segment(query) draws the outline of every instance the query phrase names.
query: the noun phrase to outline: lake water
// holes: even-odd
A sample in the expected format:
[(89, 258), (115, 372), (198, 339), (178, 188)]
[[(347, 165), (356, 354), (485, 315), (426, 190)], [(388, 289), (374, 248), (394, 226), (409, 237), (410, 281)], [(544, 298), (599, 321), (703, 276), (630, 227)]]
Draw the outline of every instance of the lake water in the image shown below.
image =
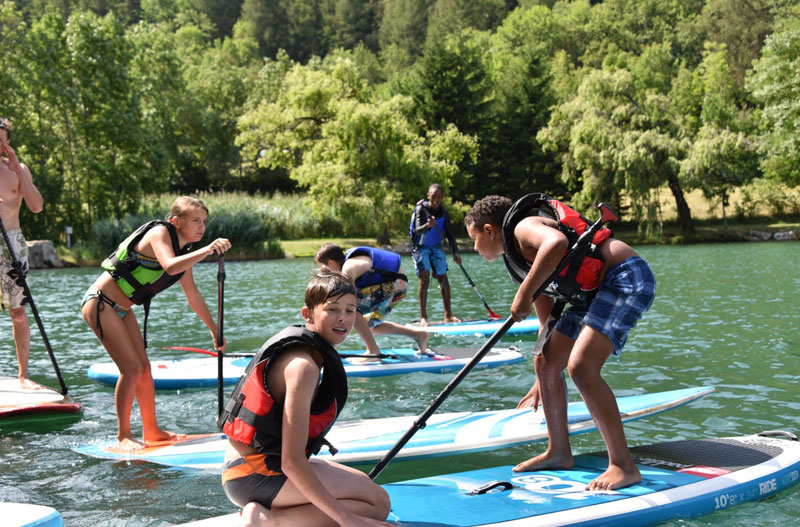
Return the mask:
[[(625, 425), (630, 444), (748, 434), (776, 428), (800, 433), (800, 334), (800, 244), (772, 243), (637, 248), (656, 273), (659, 291), (652, 308), (637, 326), (619, 360), (612, 358), (604, 368), (604, 376), (618, 396), (705, 385), (715, 386), (717, 392), (688, 406)], [(112, 389), (89, 382), (85, 372), (92, 363), (109, 361), (108, 355), (81, 319), (78, 306), (83, 293), (98, 275), (98, 269), (32, 271), (28, 280), (70, 392), (85, 408), (82, 418), (21, 426), (0, 424), (0, 501), (27, 502), (53, 506), (61, 512), (67, 526), (166, 526), (234, 511), (222, 492), (218, 474), (169, 468), (143, 463), (114, 462), (84, 457), (71, 449), (78, 445), (112, 439), (117, 434)], [(226, 263), (225, 330), (230, 352), (250, 352), (285, 325), (299, 322), (299, 309), (312, 266), (310, 259)], [(343, 418), (372, 418), (422, 413), (453, 376), (414, 373), (408, 376), (351, 380), (349, 401)], [(520, 345), (526, 353), (526, 363), (472, 372), (444, 404), (440, 411), (484, 410), (513, 407), (532, 384), (531, 337), (506, 337), (502, 343)], [(152, 360), (196, 355), (161, 349), (168, 346), (212, 347), (208, 331), (188, 307), (179, 286), (161, 294), (154, 300), (148, 330)], [(697, 519), (665, 524), (687, 526), (794, 526), (800, 516), (800, 487), (795, 487), (763, 503), (750, 503)], [(157, 392), (159, 422), (169, 430), (198, 434), (215, 430), (216, 390)], [(382, 482), (518, 462), (543, 449), (544, 443), (486, 453), (412, 462), (392, 462), (380, 476)], [(476, 255), (465, 255), (464, 265), (495, 312), (507, 313), (515, 291), (500, 262), (489, 264)], [(456, 316), (485, 318), (486, 311), (458, 269), (450, 270)], [(32, 370), (34, 380), (58, 386), (32, 316)], [(205, 263), (194, 268), (196, 280), (216, 319), (217, 265)], [(3, 357), (0, 375), (16, 375), (9, 317), (0, 315)], [(403, 323), (417, 318), (416, 279), (411, 277), (411, 294), (392, 312), (392, 320)], [(432, 336), (430, 346), (480, 347), (482, 338)], [(587, 452), (604, 448), (597, 432), (573, 437), (573, 450)], [(441, 319), (443, 309), (438, 291), (430, 289), (429, 316)], [(397, 337), (378, 337), (382, 346), (406, 346), (411, 341)], [(351, 336), (339, 349), (360, 349), (358, 336)], [(135, 406), (133, 427), (140, 434), (141, 426)], [(413, 275), (411, 259), (404, 256), (403, 267)], [(570, 401), (580, 397), (570, 385)]]

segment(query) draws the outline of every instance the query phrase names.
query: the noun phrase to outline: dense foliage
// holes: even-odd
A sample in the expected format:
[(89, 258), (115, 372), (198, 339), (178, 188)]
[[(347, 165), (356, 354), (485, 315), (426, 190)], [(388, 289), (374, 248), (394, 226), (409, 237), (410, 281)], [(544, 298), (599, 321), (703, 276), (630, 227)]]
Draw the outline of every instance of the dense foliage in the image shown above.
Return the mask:
[[(125, 0), (0, 0), (0, 39), (4, 46), (0, 114), (15, 123), (13, 143), (46, 199), (45, 212), (22, 218), (31, 237), (60, 238), (65, 226), (73, 226), (73, 240), (99, 240), (107, 226), (143, 211), (142, 199), (150, 195), (224, 191), (256, 195), (303, 192), (312, 227), (342, 215), (368, 233), (403, 232), (410, 208), (433, 181), (441, 182), (456, 208), (488, 193), (550, 192), (585, 210), (599, 200), (609, 201), (640, 222), (644, 237), (660, 218), (657, 189), (669, 188), (683, 232), (692, 233), (695, 221), (683, 194), (696, 187), (724, 208), (733, 189), (774, 189), (776, 183), (800, 185), (800, 0)], [(265, 228), (269, 236), (299, 236)], [(241, 226), (244, 244), (254, 235)], [(784, 203), (776, 212), (798, 212)], [(747, 214), (748, 206), (730, 212)]]

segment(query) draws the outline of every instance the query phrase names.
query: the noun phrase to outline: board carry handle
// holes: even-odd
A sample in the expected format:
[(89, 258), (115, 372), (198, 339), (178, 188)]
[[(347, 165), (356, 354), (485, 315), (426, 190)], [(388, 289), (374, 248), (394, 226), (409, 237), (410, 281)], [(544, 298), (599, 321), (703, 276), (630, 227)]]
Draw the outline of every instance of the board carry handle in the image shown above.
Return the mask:
[(788, 439), (792, 441), (798, 441), (798, 437), (794, 434), (790, 432), (786, 431), (778, 430), (772, 430), (770, 431), (764, 431), (758, 434), (759, 437), (780, 437)]
[(0, 221), (0, 230), (11, 257), (13, 267), (17, 272), (17, 283), (23, 286), (24, 294), (30, 306), (52, 364), (61, 388), (61, 394), (66, 396), (68, 393), (68, 389), (65, 383), (50, 344), (30, 290), (23, 272), (22, 266), (12, 246), (7, 232), (1, 218)]
[(499, 488), (503, 491), (508, 491), (513, 489), (514, 485), (510, 482), (497, 480), (489, 482), (478, 487), (467, 493), (467, 495), (478, 495), (485, 494), (495, 489)]

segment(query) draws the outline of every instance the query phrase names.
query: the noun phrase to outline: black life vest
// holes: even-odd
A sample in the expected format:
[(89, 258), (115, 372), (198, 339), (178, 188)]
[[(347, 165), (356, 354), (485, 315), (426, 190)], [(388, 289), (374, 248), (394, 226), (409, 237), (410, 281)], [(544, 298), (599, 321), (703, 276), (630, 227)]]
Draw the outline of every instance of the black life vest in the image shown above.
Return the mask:
[(230, 438), (248, 445), (262, 453), (281, 455), (283, 404), (276, 401), (266, 388), (267, 375), (272, 359), (281, 353), (298, 345), (309, 346), (319, 351), (323, 358), (322, 375), (315, 397), (312, 401), (306, 455), (316, 454), (323, 444), (328, 444), (331, 452), (336, 452), (323, 438), (328, 432), (343, 409), (347, 396), (347, 378), (342, 361), (336, 350), (318, 334), (309, 330), (304, 326), (289, 326), (268, 340), (256, 354), (233, 391), (217, 421), (217, 426)]
[(354, 256), (366, 255), (370, 257), (372, 262), (371, 268), (365, 273), (360, 276), (355, 282), (356, 289), (360, 289), (372, 285), (387, 283), (394, 283), (398, 278), (408, 282), (407, 275), (398, 272), (401, 264), (401, 259), (400, 255), (394, 252), (377, 248), (364, 246), (360, 246), (348, 250), (345, 256), (346, 260)]
[[(570, 207), (544, 194), (533, 193), (525, 196), (516, 201), (505, 215), (502, 227), (504, 254), (504, 261), (509, 274), (517, 284), (521, 284), (530, 270), (531, 264), (520, 253), (514, 240), (514, 229), (520, 221), (531, 216), (543, 216), (557, 221), (558, 230), (566, 236), (570, 247), (576, 242), (579, 237), (591, 224), (589, 220)], [(561, 299), (576, 305), (585, 306), (590, 302), (600, 285), (599, 280), (604, 262), (596, 246), (611, 237), (611, 230), (602, 227), (593, 237), (590, 248), (579, 267), (575, 268), (574, 264), (567, 265), (555, 280), (545, 288), (544, 294)]]

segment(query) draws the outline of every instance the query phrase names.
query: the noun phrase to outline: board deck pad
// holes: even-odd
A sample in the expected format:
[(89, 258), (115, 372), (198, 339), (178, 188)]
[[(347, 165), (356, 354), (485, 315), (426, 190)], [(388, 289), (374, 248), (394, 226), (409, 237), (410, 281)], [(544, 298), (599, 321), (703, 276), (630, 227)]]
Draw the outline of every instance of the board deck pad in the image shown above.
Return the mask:
[(34, 390), (20, 388), (18, 378), (1, 376), (0, 381), (0, 418), (25, 414), (42, 413), (75, 413), (81, 411), (81, 405), (70, 396), (62, 394), (49, 388)]
[[(424, 327), (420, 327), (417, 321), (407, 324), (428, 332), (443, 335), (471, 335), (488, 336), (492, 335), (502, 326), (505, 321), (504, 319), (487, 319), (483, 320), (466, 320), (456, 323), (447, 323), (443, 321), (434, 322)], [(523, 334), (529, 334), (538, 332), (539, 326), (539, 322), (537, 318), (533, 317), (514, 324), (506, 331), (506, 335)]]
[[(542, 411), (508, 409), (496, 411), (440, 413), (432, 415), (427, 422), (427, 426), (416, 433), (397, 455), (397, 459), (413, 459), (481, 451), (546, 440), (546, 425)], [(321, 457), (348, 464), (360, 464), (375, 463), (385, 455), (413, 424), (417, 415), (378, 419), (338, 421), (326, 437), (339, 451), (333, 458), (325, 447), (320, 453)], [(117, 442), (109, 442), (75, 447), (82, 454), (109, 459), (146, 461), (171, 466), (216, 470), (221, 470), (227, 440), (223, 434), (207, 434), (188, 437), (186, 441), (129, 453), (120, 453), (110, 450)], [(646, 417), (683, 405), (712, 393), (714, 389), (710, 387), (697, 387), (649, 394), (620, 397), (617, 401), (624, 422)], [(585, 433), (596, 429), (584, 402), (572, 402), (568, 407), (569, 434)]]
[[(424, 372), (441, 374), (459, 371), (469, 362), (478, 350), (471, 348), (436, 348), (433, 355), (421, 354), (410, 348), (393, 348), (381, 350), (385, 354), (397, 356), (373, 362), (359, 363), (357, 359), (343, 358), (347, 377), (374, 377)], [(218, 382), (218, 370), (217, 357), (195, 359), (165, 360), (150, 361), (155, 388), (172, 390), (189, 388), (216, 387)], [(521, 362), (525, 359), (516, 347), (498, 348), (491, 349), (476, 367), (477, 369), (497, 367)], [(91, 365), (87, 373), (92, 380), (104, 385), (115, 386), (120, 372), (113, 361)], [(251, 361), (250, 357), (231, 358), (223, 358), (223, 371), (224, 385), (235, 385)], [(363, 353), (362, 350), (346, 351), (342, 349), (341, 353)]]
[(46, 506), (21, 503), (5, 502), (0, 502), (0, 518), (2, 518), (4, 527), (63, 527), (64, 523), (61, 515), (56, 509)]
[[(405, 527), (639, 527), (668, 520), (692, 518), (732, 507), (745, 502), (763, 500), (800, 482), (800, 441), (752, 435), (732, 438), (688, 440), (634, 447), (630, 449), (643, 477), (642, 483), (614, 491), (586, 491), (586, 485), (604, 471), (608, 463), (605, 454), (588, 454), (575, 456), (575, 469), (514, 473), (511, 466), (498, 467), (417, 479), (383, 485), (389, 494), (392, 506), (387, 522)], [(236, 520), (237, 513), (184, 524), (179, 527), (220, 527)], [(500, 483), (493, 489), (481, 494), (474, 491)], [(759, 506), (769, 507), (768, 501)]]

